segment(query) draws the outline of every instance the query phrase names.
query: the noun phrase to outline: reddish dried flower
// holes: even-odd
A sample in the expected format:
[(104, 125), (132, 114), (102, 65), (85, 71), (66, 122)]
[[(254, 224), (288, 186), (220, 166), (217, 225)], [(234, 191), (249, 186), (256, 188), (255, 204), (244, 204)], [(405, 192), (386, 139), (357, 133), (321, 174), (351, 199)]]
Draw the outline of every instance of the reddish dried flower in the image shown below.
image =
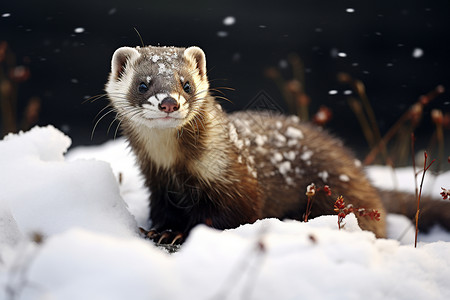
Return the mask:
[(363, 217), (370, 217), (372, 221), (373, 220), (380, 221), (381, 215), (378, 211), (373, 209), (367, 210), (363, 208), (359, 208), (358, 211), (359, 215)]
[(332, 116), (332, 112), (329, 108), (325, 106), (321, 106), (316, 114), (314, 115), (313, 120), (314, 123), (320, 126), (322, 126), (329, 122), (331, 120)]
[(419, 100), (421, 104), (426, 105), (431, 101), (430, 97), (426, 95), (423, 95), (419, 97)]
[(370, 217), (372, 221), (373, 220), (380, 221), (381, 217), (381, 214), (376, 210), (372, 209), (368, 210), (364, 208), (354, 208), (352, 204), (350, 204), (346, 206), (344, 200), (345, 199), (341, 196), (339, 197), (338, 197), (334, 205), (335, 209), (334, 209), (338, 214), (338, 226), (340, 230), (343, 227), (342, 222), (343, 220), (348, 214), (357, 212), (355, 213), (362, 217)]
[(302, 86), (301, 82), (295, 79), (294, 79), (287, 82), (285, 88), (290, 92), (293, 94), (300, 93), (302, 90)]
[(409, 116), (412, 122), (416, 123), (419, 122), (422, 116), (423, 110), (423, 105), (420, 103), (414, 103), (410, 108), (409, 112)]
[(12, 80), (16, 82), (22, 82), (26, 81), (30, 77), (30, 73), (29, 69), (25, 66), (17, 66), (11, 70), (9, 75)]
[(329, 196), (331, 196), (331, 190), (328, 185), (325, 185), (323, 188), (324, 192)]
[(335, 209), (334, 209), (337, 213), (338, 211), (338, 226), (339, 230), (344, 226), (342, 223), (343, 219), (345, 218), (348, 213), (346, 210), (345, 204), (343, 196), (339, 196), (336, 201), (334, 205)]
[(345, 204), (343, 196), (339, 196), (336, 201), (334, 205), (335, 209), (333, 210), (338, 211), (345, 208)]
[(344, 208), (345, 213), (348, 214), (353, 212), (354, 210), (354, 209), (352, 204), (348, 204), (346, 208)]
[(311, 183), (311, 184), (307, 186), (306, 191), (307, 201), (306, 210), (303, 216), (304, 223), (308, 221), (308, 216), (310, 215), (312, 207), (314, 200), (314, 196), (315, 196), (317, 192), (321, 191), (323, 189), (326, 195), (331, 196), (331, 189), (326, 185), (322, 188), (317, 188), (314, 183)]
[(372, 220), (375, 219), (376, 221), (380, 221), (381, 220), (381, 216), (380, 212), (379, 212), (376, 210), (372, 210), (371, 214), (370, 215), (370, 216)]
[(306, 195), (309, 197), (311, 197), (315, 195), (316, 189), (315, 185), (316, 184), (312, 183), (311, 184), (307, 186)]
[(445, 200), (450, 199), (450, 190), (445, 188), (441, 187), (442, 191), (440, 194), (443, 198), (443, 200)]
[(433, 122), (438, 125), (442, 125), (444, 117), (442, 111), (438, 109), (433, 109), (431, 112), (431, 117)]

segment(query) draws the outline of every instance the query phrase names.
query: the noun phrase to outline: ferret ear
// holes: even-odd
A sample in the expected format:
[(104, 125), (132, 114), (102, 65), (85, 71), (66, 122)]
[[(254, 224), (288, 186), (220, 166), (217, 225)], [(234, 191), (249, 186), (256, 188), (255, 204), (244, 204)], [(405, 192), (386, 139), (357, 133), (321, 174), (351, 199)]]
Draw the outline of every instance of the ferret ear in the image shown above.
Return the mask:
[(185, 57), (189, 62), (190, 60), (199, 71), (200, 76), (202, 77), (206, 75), (206, 58), (205, 54), (201, 48), (194, 46), (186, 49), (185, 48), (184, 55)]
[(121, 47), (115, 51), (112, 58), (111, 67), (111, 73), (112, 77), (116, 80), (120, 78), (126, 66), (127, 62), (128, 62), (133, 58), (137, 57), (140, 55), (138, 51), (134, 48), (128, 47)]

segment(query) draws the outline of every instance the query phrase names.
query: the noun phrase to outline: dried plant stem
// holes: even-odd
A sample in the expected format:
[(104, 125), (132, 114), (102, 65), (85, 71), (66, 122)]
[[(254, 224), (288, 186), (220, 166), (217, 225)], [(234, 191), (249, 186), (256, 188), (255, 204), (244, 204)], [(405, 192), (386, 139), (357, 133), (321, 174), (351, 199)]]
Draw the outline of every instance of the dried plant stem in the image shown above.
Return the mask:
[(441, 123), (436, 123), (436, 135), (438, 147), (438, 171), (440, 170), (441, 162), (445, 161), (444, 160), (445, 153), (444, 148), (445, 142), (444, 144), (444, 139), (443, 124)]
[(356, 90), (360, 98), (367, 115), (372, 128), (372, 130), (375, 140), (380, 141), (381, 139), (381, 135), (375, 115), (372, 107), (365, 91), (365, 87), (362, 81), (358, 80), (354, 80), (353, 83)]
[(358, 119), (370, 148), (374, 149), (377, 144), (380, 147), (377, 153), (381, 150), (384, 160), (387, 164), (392, 166), (392, 162), (389, 160), (386, 143), (382, 143), (381, 135), (375, 115), (365, 90), (365, 86), (361, 80), (356, 80), (346, 73), (339, 73), (337, 79), (343, 83), (350, 84), (356, 92), (359, 97), (359, 101), (354, 98), (349, 100), (349, 104)]
[(313, 197), (308, 196), (307, 205), (304, 217), (304, 222), (308, 222), (308, 218), (311, 212), (312, 205), (313, 199)]
[(428, 156), (425, 150), (424, 155), (424, 167), (422, 177), (417, 200), (417, 209), (415, 217), (415, 248), (417, 247), (418, 227), (418, 222), (420, 210), (420, 203), (422, 190), (425, 174), (426, 172), (433, 163), (435, 161), (434, 158), (428, 166), (426, 165)]
[[(303, 96), (305, 96), (305, 70), (303, 62), (297, 54), (293, 53), (288, 56), (288, 60), (292, 66), (292, 70), (293, 76), (300, 84), (301, 90), (298, 92)], [(309, 121), (309, 105), (306, 103), (298, 103), (300, 101), (297, 101), (297, 110), (298, 109), (297, 113), (302, 121)]]
[(415, 153), (415, 137), (414, 133), (415, 132), (411, 133), (411, 152), (413, 168), (414, 175), (415, 191), (415, 195), (416, 199), (418, 199), (418, 195), (417, 176), (416, 168)]
[[(404, 113), (397, 121), (388, 131), (383, 137), (378, 144), (378, 145), (371, 149), (371, 150), (364, 160), (364, 164), (369, 165), (373, 162), (380, 151), (386, 149), (387, 144), (398, 132), (405, 122), (411, 119), (411, 112), (415, 109), (419, 108), (420, 111), (427, 105), (436, 97), (444, 92), (444, 88), (442, 86), (438, 86), (427, 94), (423, 96), (421, 96), (417, 102), (411, 106), (409, 110)], [(414, 124), (416, 125), (411, 127), (411, 133), (414, 128), (417, 124)]]
[(381, 150), (386, 148), (387, 143), (391, 140), (401, 127), (405, 121), (409, 118), (409, 112), (405, 112), (400, 118), (388, 131), (384, 136), (379, 142), (378, 145), (371, 149), (371, 150), (364, 160), (364, 164), (369, 165), (373, 162), (380, 151)]
[(354, 98), (348, 98), (348, 103), (350, 107), (354, 113), (357, 118), (360, 125), (363, 131), (363, 133), (370, 148), (373, 148), (375, 145), (375, 139), (372, 131), (370, 127), (369, 123), (365, 117), (361, 103), (356, 99)]
[(290, 94), (286, 87), (286, 82), (283, 78), (279, 71), (274, 68), (270, 68), (266, 73), (270, 74), (269, 78), (273, 79), (276, 84), (284, 97), (290, 111), (295, 111), (295, 101), (291, 93)]

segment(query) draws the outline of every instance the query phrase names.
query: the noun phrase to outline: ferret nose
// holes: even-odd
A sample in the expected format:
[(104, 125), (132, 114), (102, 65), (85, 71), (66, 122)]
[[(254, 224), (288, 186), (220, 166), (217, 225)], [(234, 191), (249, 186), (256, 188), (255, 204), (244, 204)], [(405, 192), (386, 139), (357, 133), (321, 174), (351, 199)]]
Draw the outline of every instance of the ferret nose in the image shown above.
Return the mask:
[(167, 97), (163, 99), (163, 100), (158, 106), (158, 108), (162, 111), (167, 113), (171, 113), (178, 110), (179, 108), (179, 104), (174, 98), (170, 97)]

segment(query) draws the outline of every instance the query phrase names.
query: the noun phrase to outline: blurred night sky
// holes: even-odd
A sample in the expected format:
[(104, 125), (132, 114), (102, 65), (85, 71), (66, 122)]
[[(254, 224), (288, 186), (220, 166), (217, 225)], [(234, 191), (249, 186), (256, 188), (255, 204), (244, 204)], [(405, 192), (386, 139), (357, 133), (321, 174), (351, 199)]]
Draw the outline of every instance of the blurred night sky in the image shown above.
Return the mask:
[[(82, 103), (88, 98), (102, 93), (109, 72), (111, 56), (117, 47), (141, 45), (135, 27), (147, 45), (200, 46), (206, 53), (210, 79), (213, 87), (227, 86), (235, 89), (224, 93), (233, 103), (222, 102), (225, 109), (231, 111), (244, 108), (260, 91), (264, 91), (287, 111), (281, 94), (275, 83), (264, 75), (264, 69), (274, 66), (286, 73), (286, 59), (290, 53), (297, 53), (305, 65), (305, 91), (312, 100), (310, 111), (313, 115), (322, 104), (333, 110), (334, 118), (326, 127), (356, 150), (364, 149), (366, 142), (356, 118), (350, 109), (344, 91), (349, 89), (338, 82), (337, 73), (344, 72), (363, 81), (383, 134), (422, 95), (441, 85), (450, 90), (450, 41), (450, 2), (446, 0), (424, 1), (405, 0), (387, 1), (260, 1), (252, 3), (240, 1), (111, 1), (3, 1), (0, 5), (0, 41), (6, 41), (17, 56), (17, 65), (26, 64), (31, 70), (31, 78), (20, 85), (18, 99), (18, 115), (22, 114), (28, 99), (34, 96), (42, 98), (42, 108), (38, 125), (53, 124), (71, 136), (75, 145), (100, 143), (113, 137), (115, 128), (107, 135), (107, 129), (112, 119), (105, 118), (100, 122), (91, 141), (91, 133), (98, 112), (109, 103), (106, 98), (90, 103)], [(432, 109), (440, 109), (444, 112), (450, 112), (450, 97), (447, 91), (427, 106), (422, 123), (417, 132), (418, 138), (427, 144), (434, 128), (429, 116)]]

